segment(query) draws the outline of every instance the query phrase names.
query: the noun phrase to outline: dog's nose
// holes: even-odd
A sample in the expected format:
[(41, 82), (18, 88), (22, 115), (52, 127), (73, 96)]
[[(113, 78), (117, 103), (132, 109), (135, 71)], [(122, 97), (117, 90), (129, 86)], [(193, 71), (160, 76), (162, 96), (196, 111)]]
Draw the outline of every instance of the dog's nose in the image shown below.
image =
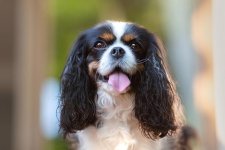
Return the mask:
[(115, 47), (111, 50), (111, 54), (114, 58), (118, 59), (124, 56), (125, 52), (123, 48), (119, 47)]

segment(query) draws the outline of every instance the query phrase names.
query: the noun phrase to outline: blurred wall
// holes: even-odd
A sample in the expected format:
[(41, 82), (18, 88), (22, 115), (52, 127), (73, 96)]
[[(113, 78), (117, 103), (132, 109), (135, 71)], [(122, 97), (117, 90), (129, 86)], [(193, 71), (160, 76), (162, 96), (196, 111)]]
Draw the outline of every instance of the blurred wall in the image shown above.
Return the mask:
[(197, 73), (194, 80), (193, 87), (194, 97), (194, 101), (200, 115), (200, 124), (199, 133), (201, 136), (203, 150), (212, 150), (217, 149), (216, 141), (215, 112), (215, 101), (213, 83), (213, 59), (212, 36), (212, 0), (203, 0), (205, 1), (200, 1), (196, 7), (193, 12), (192, 19), (192, 38), (198, 58), (198, 68)]
[(1, 119), (0, 128), (0, 149), (3, 150), (40, 150), (42, 145), (42, 136), (39, 128), (39, 101), (40, 87), (44, 78), (45, 73), (46, 59), (48, 48), (47, 16), (46, 11), (47, 5), (41, 0), (0, 0), (0, 53), (0, 65), (1, 69), (0, 78), (0, 115)]
[(15, 97), (15, 91), (13, 87), (13, 64), (14, 62), (13, 57), (15, 50), (14, 52), (14, 47), (13, 42), (15, 42), (15, 38), (14, 26), (15, 22), (14, 17), (15, 0), (6, 0), (8, 1), (1, 0), (0, 3), (0, 149), (3, 150), (9, 150), (13, 147), (11, 147), (12, 141), (12, 114), (13, 110), (12, 108), (13, 104), (13, 100)]
[(224, 7), (225, 5), (225, 1), (223, 0), (214, 0), (212, 5), (213, 7), (213, 64), (214, 70), (213, 68), (214, 74), (214, 85), (215, 93), (216, 121), (217, 144), (218, 150), (224, 150), (225, 148), (225, 121), (224, 117), (225, 111), (224, 107), (225, 105), (225, 91), (224, 93), (225, 85), (225, 68), (224, 70), (225, 62), (225, 58), (224, 60), (225, 52), (225, 23), (225, 11)]
[(15, 16), (16, 20), (15, 27), (16, 31), (15, 51), (14, 56), (15, 62), (14, 67), (14, 81), (15, 93), (14, 106), (13, 127), (14, 131), (13, 136), (13, 150), (42, 150), (42, 137), (40, 128), (39, 117), (39, 107), (40, 91), (43, 80), (45, 78), (47, 61), (46, 57), (48, 53), (48, 42), (49, 44), (48, 35), (48, 17), (47, 13), (48, 5), (48, 1), (40, 0), (16, 0), (16, 9)]

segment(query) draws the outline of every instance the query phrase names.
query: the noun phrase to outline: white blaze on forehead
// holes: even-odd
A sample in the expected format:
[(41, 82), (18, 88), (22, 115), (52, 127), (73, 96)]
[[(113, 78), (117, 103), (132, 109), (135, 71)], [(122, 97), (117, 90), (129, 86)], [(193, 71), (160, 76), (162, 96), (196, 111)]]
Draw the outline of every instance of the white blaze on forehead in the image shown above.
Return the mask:
[[(116, 41), (113, 42), (112, 45), (109, 46), (101, 57), (99, 65), (98, 72), (102, 75), (106, 75), (112, 72), (115, 67), (117, 66), (121, 67), (122, 70), (130, 74), (132, 74), (136, 71), (137, 63), (134, 54), (129, 46), (124, 44), (121, 40), (121, 38), (124, 34), (125, 33), (127, 24), (130, 24), (126, 22), (108, 21), (109, 25), (111, 26), (112, 30), (113, 33), (116, 38)], [(121, 61), (115, 61), (112, 57), (110, 53), (111, 53), (111, 50), (115, 47), (120, 47), (124, 49), (125, 53), (125, 54), (122, 59), (119, 60)]]
[(113, 33), (116, 37), (118, 41), (120, 38), (121, 38), (125, 31), (125, 28), (127, 24), (126, 22), (122, 22), (110, 21), (110, 22), (112, 26)]

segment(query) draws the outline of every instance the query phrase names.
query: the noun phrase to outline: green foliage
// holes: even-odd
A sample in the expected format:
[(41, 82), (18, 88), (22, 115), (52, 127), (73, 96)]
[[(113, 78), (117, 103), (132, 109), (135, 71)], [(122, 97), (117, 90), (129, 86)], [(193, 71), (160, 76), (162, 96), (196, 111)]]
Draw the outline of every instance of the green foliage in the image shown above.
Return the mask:
[(68, 147), (64, 140), (60, 138), (53, 138), (55, 139), (45, 141), (44, 149), (47, 150), (68, 150)]
[(63, 67), (65, 63), (69, 52), (75, 39), (78, 35), (80, 32), (89, 27), (90, 24), (94, 24), (97, 20), (97, 3), (96, 5), (97, 0), (93, 1), (88, 1), (66, 0), (68, 1), (60, 0), (56, 0), (54, 5), (54, 9), (55, 30), (54, 39), (55, 37), (55, 46), (53, 61), (51, 68), (53, 68), (53, 72), (50, 74), (58, 78), (59, 77), (63, 69)]

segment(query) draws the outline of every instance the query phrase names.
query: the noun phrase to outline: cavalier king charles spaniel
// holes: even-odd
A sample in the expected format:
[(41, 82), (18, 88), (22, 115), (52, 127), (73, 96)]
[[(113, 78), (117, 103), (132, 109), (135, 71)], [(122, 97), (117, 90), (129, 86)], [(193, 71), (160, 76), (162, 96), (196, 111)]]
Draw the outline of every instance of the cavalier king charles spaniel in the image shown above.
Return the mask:
[(159, 150), (163, 149), (184, 150), (189, 149), (187, 142), (190, 129), (183, 126), (183, 118), (182, 107), (173, 82), (167, 69), (163, 55), (165, 54), (163, 44), (156, 35), (150, 32), (143, 27), (133, 23), (112, 21), (106, 21), (87, 30), (80, 35), (73, 46), (61, 77), (60, 117), (60, 127), (66, 137), (69, 135), (75, 135), (79, 143), (76, 149), (81, 150)]

